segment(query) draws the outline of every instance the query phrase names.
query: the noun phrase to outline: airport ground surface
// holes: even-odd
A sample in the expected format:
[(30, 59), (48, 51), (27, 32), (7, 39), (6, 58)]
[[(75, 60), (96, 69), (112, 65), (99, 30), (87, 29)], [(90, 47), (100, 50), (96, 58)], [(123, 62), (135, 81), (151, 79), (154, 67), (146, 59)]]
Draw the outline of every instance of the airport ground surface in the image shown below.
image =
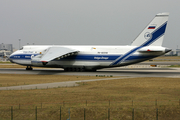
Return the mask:
[[(179, 66), (180, 64), (179, 57), (160, 57), (149, 61), (143, 62), (138, 64), (125, 67), (108, 68), (104, 69), (97, 70), (96, 72), (64, 72), (64, 70), (60, 68), (42, 68), (34, 67), (33, 70), (25, 70), (26, 66), (22, 66), (14, 64), (6, 63), (0, 63), (0, 74), (25, 74), (44, 75), (68, 75), (87, 76), (103, 76), (130, 77), (173, 77), (180, 78), (180, 68), (178, 67), (168, 67), (174, 65)], [(62, 81), (64, 82), (52, 83), (36, 84), (30, 85), (26, 85), (11, 87), (1, 87), (0, 90), (16, 89), (40, 89), (48, 87), (50, 88), (55, 87), (73, 86), (77, 86), (76, 82), (81, 82), (79, 81)], [(110, 78), (105, 78), (106, 81)], [(98, 79), (101, 80), (105, 80), (103, 79)], [(86, 79), (84, 79), (85, 83)]]
[[(0, 74), (7, 74), (32, 75), (64, 75), (69, 76), (67, 75), (74, 76), (104, 76), (108, 78), (99, 78), (101, 79), (95, 78), (91, 79), (91, 80), (84, 78), (83, 82), (95, 81), (106, 80), (110, 80), (119, 79), (117, 78), (112, 78), (112, 76), (115, 77), (136, 77), (134, 78), (143, 77), (163, 77), (176, 78), (180, 78), (180, 68), (164, 68), (156, 67), (136, 68), (132, 67), (128, 68), (122, 68), (116, 67), (118, 68), (109, 68), (98, 70), (95, 72), (64, 72), (64, 70), (59, 68), (54, 69), (40, 68), (35, 68), (32, 70), (25, 70), (25, 68), (0, 68)], [(36, 84), (24, 85), (12, 86), (0, 87), (0, 90), (12, 90), (31, 89), (42, 89), (47, 88), (62, 87), (75, 86), (79, 85), (75, 83), (80, 82), (82, 81), (76, 80), (77, 81), (72, 80), (74, 81), (67, 81), (42, 83), (40, 84), (34, 83)]]
[[(158, 108), (158, 116), (159, 120), (178, 120), (180, 117), (179, 113), (180, 111), (180, 103), (179, 99), (180, 93), (180, 67), (147, 67), (149, 64), (130, 66), (132, 67), (116, 68), (102, 69), (95, 72), (65, 72), (61, 69), (34, 68), (32, 71), (26, 71), (24, 67), (11, 64), (0, 65), (0, 97), (1, 95), (0, 104), (0, 119), (5, 120), (11, 118), (10, 113), (10, 106), (13, 106), (15, 119), (30, 119), (34, 120), (35, 116), (35, 106), (38, 106), (38, 120), (51, 119), (59, 119), (59, 107), (62, 106), (62, 119), (68, 119), (68, 110), (71, 109), (71, 118), (75, 120), (83, 119), (84, 107), (86, 110), (86, 119), (89, 120), (95, 119), (102, 120), (107, 119), (108, 113), (108, 109), (110, 109), (110, 119), (124, 119), (128, 120), (132, 119), (132, 108), (134, 108), (134, 119), (139, 120), (145, 119), (148, 120), (156, 119), (156, 112)], [(174, 61), (178, 63), (178, 60)]]
[(123, 76), (140, 77), (180, 77), (180, 68), (168, 68), (152, 67), (147, 68), (149, 67), (140, 68), (142, 67), (137, 68), (133, 67), (129, 68), (124, 68), (118, 67), (116, 68), (109, 68), (97, 70), (96, 72), (64, 72), (64, 70), (59, 68), (35, 68), (32, 70), (25, 70), (25, 68), (0, 68), (0, 73), (7, 74), (27, 74), (44, 75), (75, 75), (92, 76), (100, 75), (111, 76), (109, 75), (116, 76)]

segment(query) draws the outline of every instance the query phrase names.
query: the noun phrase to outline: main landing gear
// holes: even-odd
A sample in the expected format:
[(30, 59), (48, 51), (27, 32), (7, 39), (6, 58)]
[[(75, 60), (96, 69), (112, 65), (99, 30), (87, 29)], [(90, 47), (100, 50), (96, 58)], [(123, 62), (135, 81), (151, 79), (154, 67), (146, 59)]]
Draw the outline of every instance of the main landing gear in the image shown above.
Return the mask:
[(95, 69), (86, 70), (85, 68), (81, 68), (71, 67), (66, 67), (68, 68), (64, 68), (64, 71), (69, 72), (95, 72), (97, 70)]
[(71, 72), (73, 71), (74, 72), (82, 72), (86, 70), (83, 68), (75, 68), (67, 67), (69, 68), (64, 68), (64, 71), (68, 72), (72, 71)]
[(32, 66), (28, 66), (27, 65), (26, 70), (33, 70)]

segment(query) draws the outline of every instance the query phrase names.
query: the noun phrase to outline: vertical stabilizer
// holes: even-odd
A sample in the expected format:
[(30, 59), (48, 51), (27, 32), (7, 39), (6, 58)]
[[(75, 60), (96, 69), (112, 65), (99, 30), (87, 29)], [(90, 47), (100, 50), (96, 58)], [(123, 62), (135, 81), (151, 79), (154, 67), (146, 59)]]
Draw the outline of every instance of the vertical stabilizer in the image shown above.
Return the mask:
[(153, 20), (148, 25), (139, 35), (132, 43), (131, 46), (162, 46), (162, 44), (166, 28), (169, 15), (169, 13), (161, 13), (157, 14)]

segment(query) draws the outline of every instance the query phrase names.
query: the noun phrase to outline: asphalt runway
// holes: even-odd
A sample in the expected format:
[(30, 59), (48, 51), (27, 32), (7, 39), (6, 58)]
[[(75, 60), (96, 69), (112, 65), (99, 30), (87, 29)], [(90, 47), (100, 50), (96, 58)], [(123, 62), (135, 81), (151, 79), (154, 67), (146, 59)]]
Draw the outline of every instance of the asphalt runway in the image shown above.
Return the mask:
[(75, 83), (80, 82), (85, 82), (103, 80), (107, 80), (120, 79), (126, 77), (130, 78), (139, 77), (171, 77), (180, 78), (180, 68), (156, 68), (158, 67), (152, 68), (123, 68), (117, 67), (119, 68), (109, 68), (98, 70), (95, 72), (64, 72), (63, 69), (55, 68), (57, 69), (47, 69), (49, 68), (43, 69), (45, 68), (38, 69), (36, 68), (32, 70), (28, 70), (28, 71), (23, 68), (0, 68), (0, 74), (25, 74), (44, 75), (82, 75), (87, 76), (85, 75), (92, 76), (97, 76), (95, 75), (101, 76), (99, 75), (108, 76), (119, 76), (119, 78), (110, 78), (112, 77), (102, 79), (88, 80), (62, 82), (54, 83), (46, 83), (42, 84), (26, 85), (18, 86), (4, 87), (0, 87), (0, 90), (13, 90), (32, 89), (47, 89), (51, 88), (64, 87), (76, 86), (79, 85)]
[(138, 65), (180, 65), (180, 61), (174, 61), (168, 60), (170, 61), (154, 61), (142, 62), (135, 64)]
[(96, 72), (64, 72), (63, 69), (59, 68), (35, 68), (32, 70), (26, 70), (23, 68), (0, 68), (0, 75), (1, 73), (8, 74), (22, 74), (47, 75), (86, 75), (93, 76), (100, 75), (111, 76), (109, 75), (116, 76), (121, 76), (138, 77), (180, 77), (180, 68), (160, 68), (156, 67), (148, 68), (124, 68), (118, 67), (116, 68), (109, 68), (97, 70)]

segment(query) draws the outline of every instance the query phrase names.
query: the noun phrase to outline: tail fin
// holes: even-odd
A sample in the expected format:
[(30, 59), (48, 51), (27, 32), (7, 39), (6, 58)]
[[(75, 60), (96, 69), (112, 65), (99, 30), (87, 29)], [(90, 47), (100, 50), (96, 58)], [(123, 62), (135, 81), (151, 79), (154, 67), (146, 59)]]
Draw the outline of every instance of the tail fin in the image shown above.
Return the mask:
[(139, 35), (132, 43), (131, 46), (162, 46), (162, 44), (165, 32), (168, 19), (169, 15), (169, 13), (160, 13), (155, 16), (155, 17), (150, 23)]

